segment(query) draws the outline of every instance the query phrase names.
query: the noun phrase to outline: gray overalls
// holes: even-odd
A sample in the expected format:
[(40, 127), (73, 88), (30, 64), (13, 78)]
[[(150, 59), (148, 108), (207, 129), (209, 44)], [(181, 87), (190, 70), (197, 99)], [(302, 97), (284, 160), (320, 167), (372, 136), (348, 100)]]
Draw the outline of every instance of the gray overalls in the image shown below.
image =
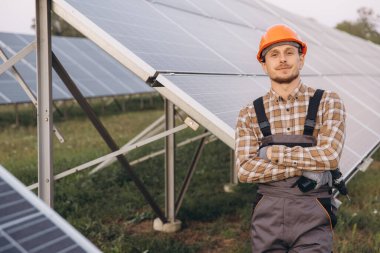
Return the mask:
[[(309, 180), (303, 177), (295, 177), (279, 181), (259, 184), (257, 196), (254, 202), (251, 224), (252, 252), (257, 253), (265, 252), (282, 253), (288, 252), (317, 253), (329, 253), (332, 251), (333, 227), (336, 222), (336, 216), (332, 213), (331, 200), (331, 189), (327, 184), (318, 189), (314, 189), (304, 192), (299, 189), (303, 187), (294, 187), (303, 180)], [(310, 100), (304, 128), (304, 135), (272, 135), (269, 122), (266, 116), (262, 96), (254, 101), (254, 106), (259, 125), (264, 137), (260, 148), (272, 145), (285, 145), (289, 147), (298, 146), (306, 147), (315, 146), (317, 142), (315, 137), (312, 135), (315, 125), (315, 121), (320, 101), (323, 94), (323, 90), (317, 90), (314, 95)]]

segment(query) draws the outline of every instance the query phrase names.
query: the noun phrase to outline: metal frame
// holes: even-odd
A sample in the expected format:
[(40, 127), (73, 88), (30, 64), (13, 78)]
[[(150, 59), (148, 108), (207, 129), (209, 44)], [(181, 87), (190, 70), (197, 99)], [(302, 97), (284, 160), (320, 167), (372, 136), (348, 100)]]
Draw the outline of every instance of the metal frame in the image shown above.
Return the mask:
[[(105, 161), (108, 161), (113, 158), (127, 154), (130, 151), (160, 139), (167, 136), (183, 130), (187, 128), (188, 126), (184, 124), (181, 125), (169, 130), (161, 133), (157, 135), (140, 141), (121, 148), (117, 150), (106, 155), (102, 156), (90, 161), (70, 169), (63, 172), (54, 176), (54, 180), (58, 180), (69, 175), (76, 173)], [(38, 187), (38, 182), (29, 186), (28, 185), (28, 189), (34, 189)]]
[[(161, 133), (151, 137), (145, 138), (137, 142), (132, 143), (125, 145), (117, 151), (113, 152), (72, 168), (65, 171), (54, 176), (54, 180), (56, 181), (73, 174), (82, 171), (98, 164), (102, 164), (112, 160), (119, 155), (125, 155), (130, 151), (136, 149), (165, 137), (171, 134), (179, 132), (183, 130), (188, 127), (183, 124), (169, 131), (165, 131)], [(177, 144), (176, 147), (179, 148), (203, 138), (206, 138), (205, 145), (216, 140), (218, 140), (209, 132), (207, 132), (188, 139)], [(166, 148), (160, 150), (139, 158), (135, 160), (130, 162), (130, 165), (134, 165), (149, 159), (166, 153)], [(28, 190), (38, 189), (38, 183), (35, 183), (28, 186)], [(94, 173), (94, 171), (91, 171), (90, 174)]]
[(38, 111), (37, 115), (38, 137), (38, 181), (39, 183), (38, 194), (41, 199), (50, 206), (53, 206), (54, 197), (53, 186), (54, 182), (53, 177), (53, 165), (52, 134), (52, 123), (53, 119), (52, 114), (52, 83), (51, 60), (51, 38), (50, 21), (51, 1), (47, 0), (36, 0), (36, 24), (37, 46), (37, 84)]

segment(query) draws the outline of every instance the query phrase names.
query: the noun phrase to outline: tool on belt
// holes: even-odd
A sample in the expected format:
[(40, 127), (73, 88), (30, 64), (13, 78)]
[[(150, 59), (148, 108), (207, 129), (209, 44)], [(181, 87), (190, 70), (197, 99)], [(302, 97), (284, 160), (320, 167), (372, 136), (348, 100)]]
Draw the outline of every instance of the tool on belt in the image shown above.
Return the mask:
[[(288, 147), (300, 146), (303, 147), (309, 147), (316, 146), (317, 142), (316, 138), (312, 135), (315, 128), (317, 113), (324, 90), (317, 89), (314, 95), (310, 98), (307, 115), (305, 121), (303, 135), (286, 135), (278, 134), (272, 135), (269, 122), (265, 112), (265, 109), (263, 101), (263, 97), (260, 97), (253, 102), (254, 107), (260, 129), (263, 135), (259, 149), (261, 149), (267, 146), (276, 145), (284, 145)], [(343, 176), (338, 168), (330, 171), (332, 176), (332, 185), (343, 195), (347, 196), (349, 199)], [(302, 175), (293, 186), (297, 185), (302, 192), (307, 192), (315, 188), (317, 182)]]

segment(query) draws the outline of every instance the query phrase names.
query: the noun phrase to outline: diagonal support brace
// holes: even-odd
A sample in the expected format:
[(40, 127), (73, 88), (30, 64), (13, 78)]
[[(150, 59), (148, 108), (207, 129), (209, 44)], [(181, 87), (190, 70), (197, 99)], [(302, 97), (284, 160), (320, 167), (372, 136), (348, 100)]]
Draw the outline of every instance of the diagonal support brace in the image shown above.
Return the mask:
[[(16, 80), (20, 85), (23, 90), (24, 90), (26, 94), (38, 110), (37, 98), (36, 97), (25, 81), (22, 77), (17, 70), (15, 66), (11, 66), (11, 68), (10, 70)], [(52, 128), (54, 133), (60, 142), (61, 143), (65, 142), (64, 141), (64, 139), (58, 130), (53, 123), (53, 127)], [(0, 57), (5, 63), (8, 59), (8, 58), (2, 48), (0, 48)]]
[[(107, 130), (98, 118), (95, 113), (73, 81), (56, 56), (52, 51), (52, 66), (68, 89), (81, 107), (87, 115), (90, 120), (109, 148), (113, 151), (119, 150), (119, 148)], [(127, 172), (128, 176), (132, 179), (137, 187), (143, 195), (146, 200), (156, 214), (163, 223), (167, 223), (167, 219), (161, 210), (145, 187), (141, 181), (131, 168), (127, 160), (122, 154), (116, 157), (120, 163)]]
[(34, 41), (28, 45), (20, 51), (17, 54), (10, 58), (1, 65), (0, 66), (0, 75), (2, 74), (17, 63), (18, 62), (24, 58), (30, 53), (34, 50), (36, 49), (36, 41)]
[[(178, 197), (177, 198), (175, 205), (175, 214), (177, 214), (178, 213), (183, 201), (185, 195), (187, 191), (199, 160), (201, 156), (206, 140), (209, 136), (208, 135), (203, 137), (199, 143), (195, 153), (194, 154), (192, 161), (188, 169), (188, 171), (182, 186)], [(209, 131), (205, 130), (204, 134), (209, 133), (207, 132)]]

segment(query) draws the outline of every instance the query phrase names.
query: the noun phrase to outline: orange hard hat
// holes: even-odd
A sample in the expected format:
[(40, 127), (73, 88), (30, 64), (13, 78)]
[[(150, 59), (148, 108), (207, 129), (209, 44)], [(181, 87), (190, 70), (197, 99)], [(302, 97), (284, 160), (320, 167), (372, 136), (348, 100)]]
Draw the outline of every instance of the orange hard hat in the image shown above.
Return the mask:
[(307, 51), (307, 46), (305, 42), (303, 42), (296, 32), (289, 27), (283, 24), (278, 24), (268, 28), (266, 32), (261, 38), (259, 49), (257, 55), (257, 59), (259, 62), (263, 62), (263, 55), (262, 57), (263, 50), (274, 44), (282, 42), (295, 42), (300, 45), (300, 51), (301, 51), (303, 55), (305, 55)]

